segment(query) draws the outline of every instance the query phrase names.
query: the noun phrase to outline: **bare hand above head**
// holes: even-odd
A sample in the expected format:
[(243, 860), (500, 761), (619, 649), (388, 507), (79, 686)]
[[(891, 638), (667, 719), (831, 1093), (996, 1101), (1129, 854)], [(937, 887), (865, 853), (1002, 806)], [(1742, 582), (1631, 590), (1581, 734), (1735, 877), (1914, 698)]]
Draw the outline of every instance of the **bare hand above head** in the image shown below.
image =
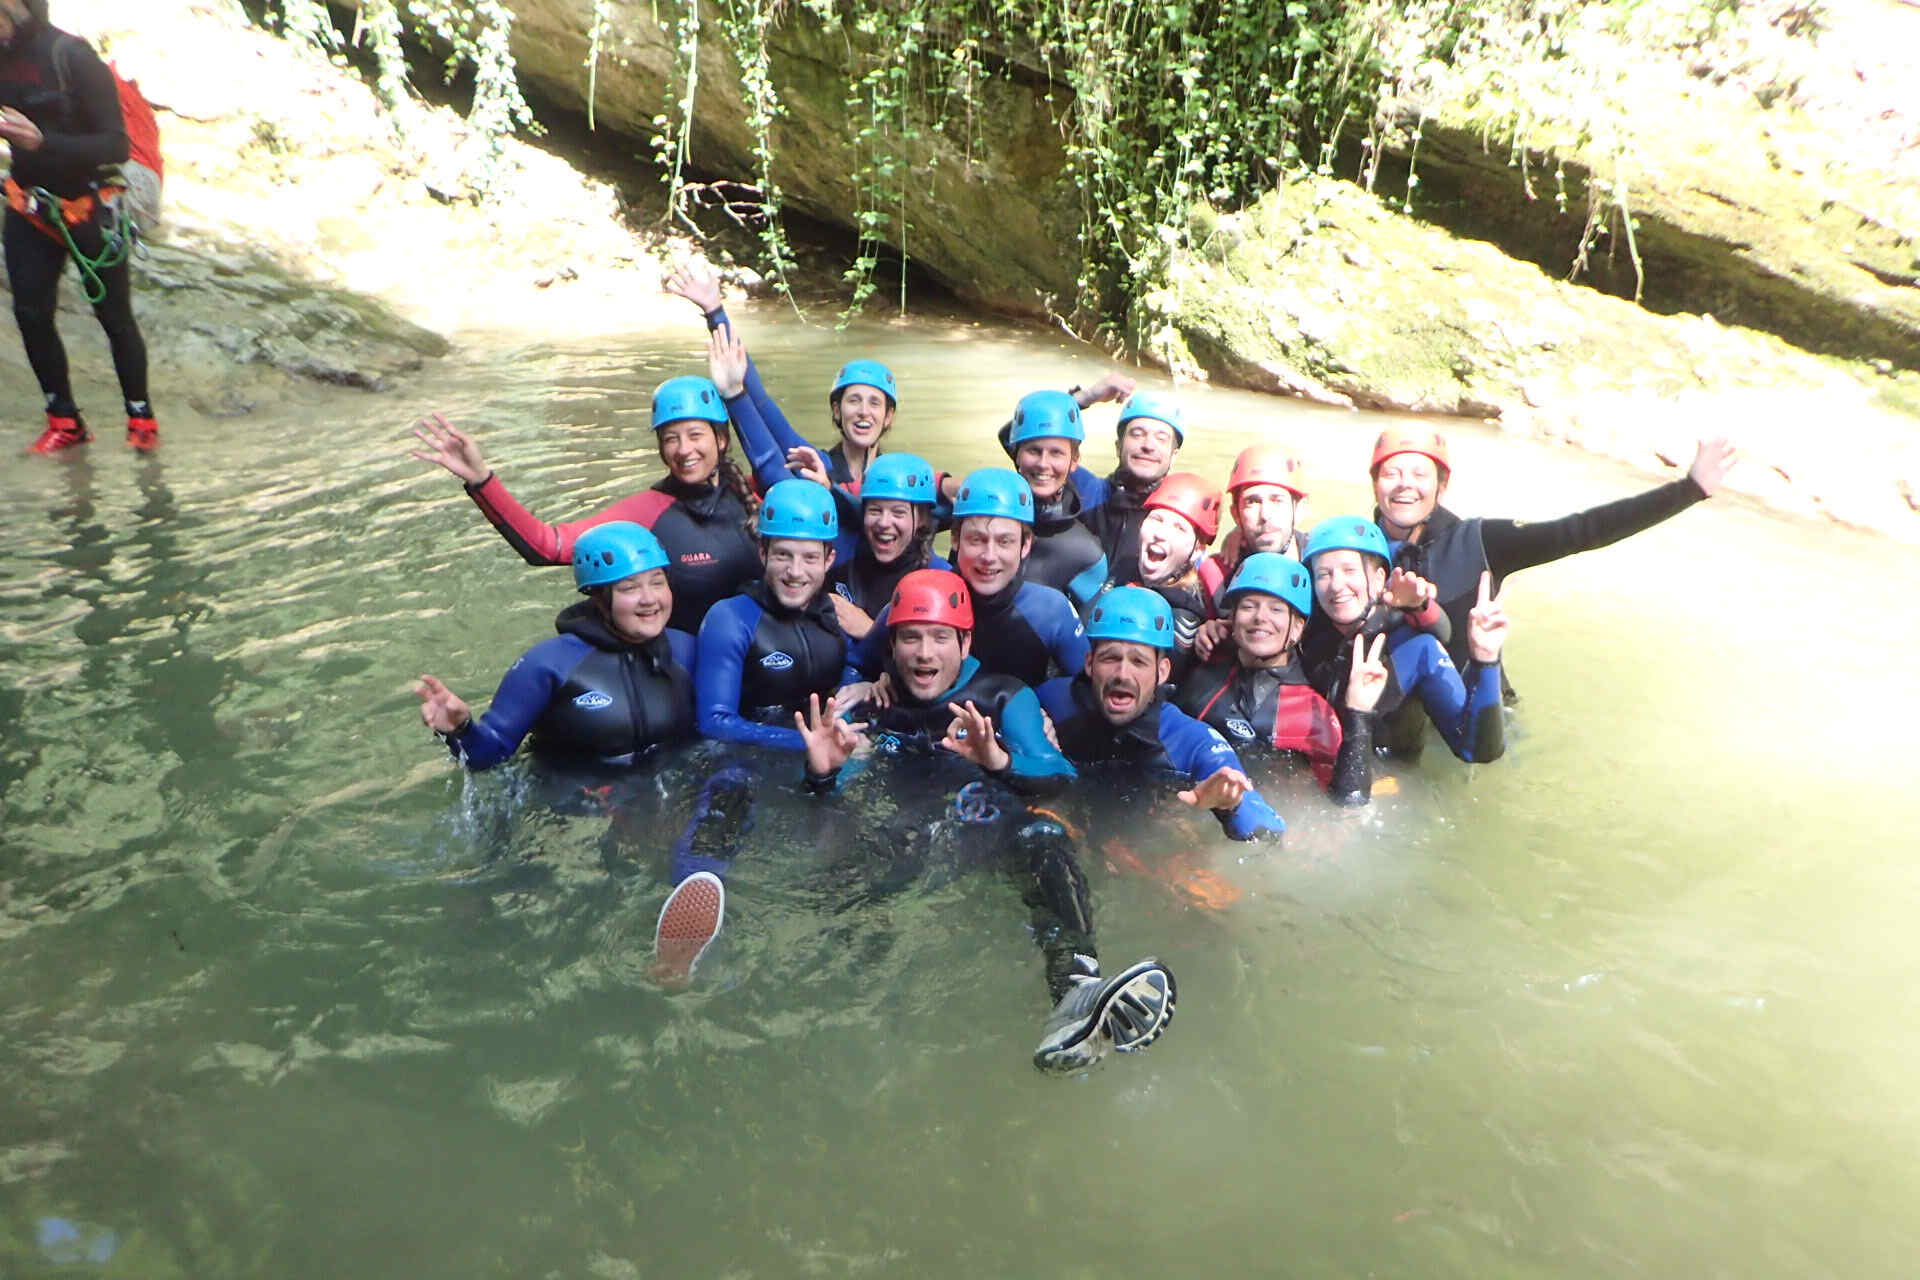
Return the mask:
[(809, 480), (827, 487), (832, 487), (826, 462), (818, 449), (803, 445), (789, 449), (786, 456), (789, 470), (802, 479)]
[(970, 702), (947, 704), (954, 717), (940, 746), (970, 760), (989, 772), (1001, 772), (1011, 765), (1010, 755), (997, 741), (991, 719)]
[(1468, 640), (1470, 655), (1475, 661), (1487, 664), (1499, 661), (1510, 622), (1504, 610), (1504, 585), (1500, 595), (1491, 595), (1491, 573), (1483, 572), (1480, 579), (1477, 604), (1469, 615)]
[(1136, 380), (1118, 371), (1110, 371), (1091, 384), (1081, 388), (1075, 398), (1082, 408), (1109, 401), (1122, 401), (1132, 395), (1136, 386)]
[(722, 306), (722, 294), (719, 281), (704, 264), (690, 262), (671, 271), (663, 284), (665, 291), (682, 297), (699, 307), (703, 314), (710, 314)]
[(1232, 624), (1226, 619), (1212, 619), (1201, 623), (1196, 630), (1192, 650), (1201, 662), (1211, 661), (1216, 648), (1230, 636)]
[(808, 712), (795, 712), (795, 725), (805, 743), (808, 773), (815, 777), (824, 777), (835, 772), (853, 756), (860, 742), (859, 733), (867, 726), (850, 724), (838, 718), (836, 711), (837, 699), (829, 699), (824, 708), (818, 693), (809, 695)]
[(1179, 792), (1178, 797), (1182, 802), (1196, 808), (1227, 811), (1237, 808), (1244, 796), (1253, 789), (1250, 779), (1238, 769), (1221, 768), (1190, 789)]
[(1708, 497), (1712, 497), (1724, 484), (1727, 475), (1737, 458), (1737, 451), (1726, 437), (1718, 436), (1700, 439), (1688, 475)]
[(437, 677), (422, 674), (413, 689), (421, 701), (420, 714), (427, 727), (437, 733), (446, 734), (456, 733), (471, 721), (470, 709), (466, 703), (453, 693)]
[(409, 450), (410, 456), (442, 467), (469, 485), (480, 485), (491, 474), (478, 447), (470, 436), (452, 425), (442, 414), (435, 412), (417, 421), (413, 432), (426, 448)]
[(835, 592), (830, 592), (829, 597), (841, 629), (849, 639), (856, 640), (863, 639), (873, 626), (873, 618), (856, 604)]
[(1388, 670), (1383, 660), (1386, 637), (1384, 632), (1374, 638), (1369, 648), (1364, 634), (1355, 636), (1352, 647), (1352, 661), (1344, 697), (1345, 704), (1349, 709), (1365, 712), (1374, 710), (1383, 693), (1388, 679)]
[(1417, 575), (1400, 568), (1394, 568), (1378, 598), (1380, 604), (1404, 611), (1417, 611), (1423, 609), (1437, 594), (1433, 584)]
[(725, 399), (732, 399), (744, 393), (748, 358), (744, 344), (737, 339), (729, 325), (721, 325), (710, 334), (708, 352), (710, 376)]

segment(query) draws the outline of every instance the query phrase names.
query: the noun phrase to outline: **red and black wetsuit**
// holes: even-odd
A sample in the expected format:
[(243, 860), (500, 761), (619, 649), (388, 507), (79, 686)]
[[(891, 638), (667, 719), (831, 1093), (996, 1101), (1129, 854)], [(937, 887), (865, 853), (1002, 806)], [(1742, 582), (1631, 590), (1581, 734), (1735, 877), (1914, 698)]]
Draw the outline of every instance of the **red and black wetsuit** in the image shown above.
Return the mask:
[(1247, 668), (1232, 659), (1231, 645), (1222, 645), (1228, 660), (1195, 667), (1175, 690), (1173, 704), (1217, 731), (1241, 752), (1255, 745), (1306, 757), (1320, 783), (1339, 804), (1364, 804), (1370, 799), (1373, 715), (1342, 706), (1337, 711), (1311, 685), (1298, 658), (1279, 668)]
[(669, 627), (695, 634), (711, 605), (738, 592), (764, 574), (757, 544), (748, 530), (749, 513), (739, 497), (724, 483), (691, 486), (669, 477), (591, 517), (556, 525), (544, 524), (525, 509), (494, 474), (480, 484), (465, 489), (496, 529), (530, 565), (570, 564), (575, 539), (590, 528), (611, 521), (631, 521), (651, 529), (669, 555), (667, 574), (674, 599)]
[[(29, 0), (29, 17), (18, 22), (14, 39), (0, 53), (0, 106), (13, 108), (32, 120), (44, 136), (38, 149), (13, 146), (11, 179), (25, 194), (40, 189), (61, 201), (89, 198), (97, 182), (114, 177), (130, 153), (117, 84), (106, 65), (83, 39), (53, 27), (46, 19), (46, 0)], [(59, 281), (70, 252), (59, 226), (32, 220), (10, 202), (0, 234), (13, 302), (26, 353), (52, 416), (76, 417), (67, 357), (55, 325)], [(131, 307), (131, 276), (124, 256), (118, 265), (98, 270), (105, 296), (92, 308), (107, 337), (129, 417), (152, 418), (147, 385), (147, 351)], [(65, 228), (82, 253), (97, 260), (107, 246), (107, 222), (112, 215), (95, 201), (88, 217)]]

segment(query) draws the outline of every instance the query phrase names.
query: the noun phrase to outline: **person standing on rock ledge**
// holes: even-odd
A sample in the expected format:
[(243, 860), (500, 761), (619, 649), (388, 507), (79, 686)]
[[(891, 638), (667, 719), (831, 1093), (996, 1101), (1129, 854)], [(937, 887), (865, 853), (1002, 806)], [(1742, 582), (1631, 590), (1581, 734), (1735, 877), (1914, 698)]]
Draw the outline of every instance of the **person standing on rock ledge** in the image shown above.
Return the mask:
[(0, 0), (0, 138), (12, 147), (11, 171), (5, 180), (4, 257), (16, 317), (30, 364), (43, 392), (47, 426), (29, 451), (52, 455), (92, 439), (73, 397), (67, 356), (55, 326), (59, 283), (69, 255), (83, 258), (94, 312), (107, 337), (127, 411), (127, 443), (142, 452), (158, 448), (158, 431), (147, 389), (147, 352), (131, 306), (132, 288), (124, 226), (116, 204), (124, 195), (116, 180), (131, 151), (114, 74), (85, 41), (50, 25), (44, 0)]

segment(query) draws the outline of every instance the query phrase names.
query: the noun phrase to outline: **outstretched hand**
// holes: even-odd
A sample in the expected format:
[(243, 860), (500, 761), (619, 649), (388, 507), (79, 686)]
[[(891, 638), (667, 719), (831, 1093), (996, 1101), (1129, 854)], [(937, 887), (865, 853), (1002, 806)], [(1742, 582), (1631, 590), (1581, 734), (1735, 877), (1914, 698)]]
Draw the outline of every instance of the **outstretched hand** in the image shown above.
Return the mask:
[(722, 306), (722, 295), (719, 281), (703, 264), (689, 263), (671, 271), (663, 284), (665, 291), (682, 297), (699, 307), (703, 314), (710, 314)]
[(991, 718), (982, 712), (972, 702), (947, 704), (954, 717), (940, 746), (972, 761), (988, 772), (999, 773), (1011, 765), (1010, 754), (997, 742)]
[(1724, 484), (1727, 475), (1737, 458), (1737, 451), (1727, 437), (1718, 436), (1704, 438), (1699, 441), (1688, 475), (1708, 497), (1712, 497)]
[(1235, 810), (1247, 793), (1253, 789), (1250, 779), (1238, 769), (1222, 768), (1211, 774), (1191, 789), (1179, 792), (1178, 797), (1182, 802), (1197, 808), (1225, 811)]
[(469, 435), (453, 426), (442, 414), (435, 412), (417, 421), (414, 427), (414, 434), (426, 448), (408, 450), (411, 457), (440, 466), (470, 485), (480, 485), (491, 474), (477, 445)]
[(745, 391), (745, 379), (748, 366), (748, 356), (745, 346), (734, 334), (730, 325), (720, 325), (710, 334), (708, 352), (710, 377), (725, 399), (733, 399)]
[(471, 721), (470, 709), (466, 703), (451, 691), (435, 676), (422, 674), (413, 690), (421, 700), (420, 713), (423, 721), (429, 729), (441, 734), (457, 733)]
[(1353, 710), (1367, 712), (1375, 708), (1385, 689), (1389, 672), (1382, 658), (1387, 635), (1383, 632), (1374, 638), (1370, 648), (1363, 633), (1354, 637), (1352, 649), (1352, 660), (1344, 697), (1345, 706)]
[(795, 725), (805, 743), (807, 768), (810, 775), (823, 778), (835, 772), (855, 754), (860, 742), (860, 732), (866, 724), (851, 724), (838, 718), (837, 712), (839, 704), (837, 699), (829, 698), (823, 707), (819, 694), (810, 694), (807, 712), (795, 712)]
[(1477, 604), (1469, 615), (1468, 640), (1470, 654), (1475, 661), (1489, 664), (1499, 661), (1509, 625), (1509, 621), (1504, 610), (1504, 587), (1499, 595), (1491, 594), (1491, 573), (1483, 571), (1480, 580)]
[(809, 480), (829, 488), (832, 484), (825, 460), (818, 450), (807, 444), (790, 448), (786, 454), (789, 470), (802, 479)]

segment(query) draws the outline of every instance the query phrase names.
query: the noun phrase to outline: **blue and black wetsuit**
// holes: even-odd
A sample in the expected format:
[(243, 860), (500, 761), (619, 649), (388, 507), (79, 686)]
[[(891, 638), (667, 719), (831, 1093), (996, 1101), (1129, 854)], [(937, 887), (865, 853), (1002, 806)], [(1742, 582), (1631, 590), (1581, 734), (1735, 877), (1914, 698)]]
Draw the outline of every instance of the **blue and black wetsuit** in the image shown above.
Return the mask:
[[(1080, 619), (1064, 595), (1056, 590), (1031, 583), (1018, 574), (1009, 587), (992, 597), (975, 595), (972, 600), (975, 621), (971, 654), (987, 672), (1006, 675), (1035, 688), (1054, 670), (1071, 674), (1083, 669), (1089, 646)], [(870, 634), (851, 647), (842, 683), (876, 679), (882, 671), (889, 651), (885, 610), (881, 611)]]
[(1098, 477), (1082, 466), (1072, 472), (1071, 481), (1081, 500), (1080, 519), (1098, 540), (1109, 563), (1109, 578), (1128, 583), (1138, 577), (1138, 548), (1139, 532), (1145, 517), (1145, 502), (1159, 482), (1138, 480), (1123, 468), (1118, 468), (1106, 477)]
[[(1415, 760), (1420, 753), (1429, 719), (1457, 758), (1470, 763), (1490, 763), (1503, 755), (1505, 714), (1501, 697), (1500, 663), (1484, 664), (1470, 660), (1463, 675), (1435, 635), (1405, 626), (1393, 626), (1388, 633), (1386, 649), (1388, 680), (1373, 714), (1381, 725), (1376, 738), (1389, 753)], [(1312, 684), (1330, 703), (1340, 705), (1351, 668), (1353, 642), (1329, 625), (1309, 625), (1300, 650)]]
[(950, 562), (932, 553), (927, 545), (916, 545), (888, 564), (875, 560), (863, 537), (857, 550), (848, 558), (836, 562), (828, 576), (828, 586), (833, 592), (857, 606), (871, 617), (875, 617), (887, 607), (900, 580), (908, 573), (921, 568), (951, 570)]
[(1373, 714), (1333, 704), (1312, 686), (1298, 658), (1278, 668), (1246, 668), (1234, 660), (1231, 644), (1222, 644), (1224, 660), (1197, 666), (1177, 686), (1173, 700), (1180, 709), (1207, 724), (1238, 750), (1259, 748), (1305, 757), (1320, 784), (1337, 803), (1357, 805), (1370, 800)]
[(831, 695), (846, 663), (846, 639), (827, 593), (822, 590), (803, 610), (782, 607), (762, 581), (712, 607), (699, 632), (696, 689), (697, 723), (701, 735), (721, 741), (796, 751), (804, 750), (805, 743), (793, 725), (793, 715), (807, 709), (810, 694)]
[[(1038, 691), (1042, 705), (1053, 721), (1061, 752), (1082, 771), (1101, 766), (1130, 790), (1137, 790), (1143, 772), (1168, 785), (1187, 789), (1224, 768), (1243, 769), (1232, 747), (1219, 733), (1157, 696), (1141, 715), (1124, 725), (1111, 725), (1094, 701), (1089, 678), (1081, 675), (1047, 681)], [(1235, 840), (1279, 839), (1286, 825), (1258, 791), (1249, 791), (1233, 811), (1213, 811), (1226, 835)]]
[(505, 674), (486, 713), (445, 739), (456, 757), (470, 770), (485, 770), (511, 757), (530, 734), (538, 757), (566, 765), (616, 766), (630, 764), (650, 750), (694, 736), (694, 638), (673, 629), (642, 645), (632, 645), (613, 634), (591, 601), (581, 601), (562, 611), (555, 621), (558, 635), (530, 649)]
[(1108, 559), (1094, 533), (1080, 522), (1080, 495), (1068, 484), (1052, 499), (1036, 500), (1031, 550), (1023, 570), (1028, 582), (1049, 586), (1066, 594), (1076, 608), (1083, 610), (1108, 582)]
[[(863, 706), (849, 715), (867, 723), (876, 748), (867, 766), (827, 779), (809, 779), (809, 788), (834, 810), (836, 837), (855, 851), (874, 895), (896, 891), (925, 876), (996, 862), (1009, 874), (1029, 911), (1030, 925), (1043, 952), (1050, 999), (1056, 1001), (1069, 990), (1078, 955), (1097, 959), (1091, 894), (1068, 831), (1056, 818), (1029, 809), (1026, 798), (1058, 792), (1075, 777), (1075, 769), (1048, 740), (1034, 691), (1005, 676), (989, 674), (969, 657), (953, 687), (923, 702), (900, 693), (887, 709)], [(970, 703), (992, 719), (996, 736), (1011, 757), (1008, 769), (991, 775), (939, 746), (953, 718), (948, 703)], [(885, 803), (864, 804), (862, 791), (871, 785)]]

